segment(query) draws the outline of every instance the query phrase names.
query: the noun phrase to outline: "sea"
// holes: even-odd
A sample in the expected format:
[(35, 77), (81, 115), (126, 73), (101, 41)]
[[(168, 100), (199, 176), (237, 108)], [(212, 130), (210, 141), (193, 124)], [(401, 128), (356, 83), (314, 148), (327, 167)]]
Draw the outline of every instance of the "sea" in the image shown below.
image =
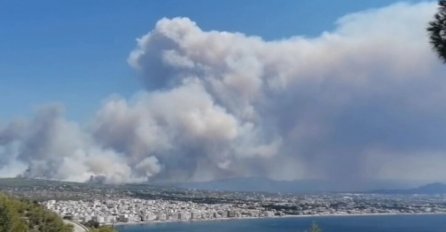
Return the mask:
[(395, 215), (389, 216), (341, 216), (282, 218), (248, 219), (195, 222), (171, 223), (166, 223), (139, 225), (122, 225), (117, 227), (119, 232), (215, 232), (303, 232), (308, 231), (312, 224), (315, 223), (321, 228), (323, 232), (446, 232), (446, 215)]

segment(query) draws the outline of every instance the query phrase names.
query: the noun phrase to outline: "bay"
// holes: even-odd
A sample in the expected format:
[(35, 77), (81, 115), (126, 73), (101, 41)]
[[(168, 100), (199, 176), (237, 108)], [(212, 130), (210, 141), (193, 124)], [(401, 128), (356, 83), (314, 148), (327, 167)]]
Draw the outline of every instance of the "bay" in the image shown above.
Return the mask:
[(243, 220), (229, 220), (198, 222), (168, 223), (137, 225), (122, 225), (117, 227), (119, 232), (215, 232), (245, 232), (249, 231), (256, 232), (306, 232), (313, 222), (317, 223), (323, 230), (323, 232), (442, 232), (446, 231), (446, 215), (396, 215), (394, 216), (340, 216), (318, 217), (286, 218), (253, 219)]

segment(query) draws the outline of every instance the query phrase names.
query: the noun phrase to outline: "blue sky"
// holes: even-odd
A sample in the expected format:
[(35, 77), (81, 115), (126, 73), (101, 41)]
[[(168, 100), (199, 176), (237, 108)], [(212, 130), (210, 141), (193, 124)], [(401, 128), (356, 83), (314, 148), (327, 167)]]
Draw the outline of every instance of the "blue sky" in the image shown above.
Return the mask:
[(89, 0), (67, 1), (0, 1), (0, 176), (24, 175), (29, 177), (84, 181), (93, 176), (112, 183), (153, 180), (168, 181), (204, 181), (230, 177), (264, 177), (280, 180), (309, 179), (324, 179), (343, 186), (368, 184), (383, 181), (422, 183), (446, 180), (446, 146), (444, 139), (446, 132), (446, 81), (444, 74), (446, 69), (430, 47), (426, 27), (437, 9), (435, 1), (341, 0), (264, 1), (258, 0), (135, 1)]
[(234, 0), (226, 1), (205, 0), (185, 1), (144, 1), (140, 0), (132, 1), (101, 0), (97, 1), (84, 0), (74, 1), (26, 1), (0, 0), (0, 33), (1, 37), (0, 50), (0, 107), (0, 121), (7, 121), (17, 117), (27, 117), (39, 106), (56, 102), (65, 105), (68, 117), (80, 121), (88, 120), (105, 99), (113, 93), (128, 97), (141, 88), (135, 74), (126, 62), (129, 53), (135, 46), (135, 39), (151, 30), (159, 19), (165, 17), (185, 16), (191, 18), (204, 30), (222, 30), (260, 36), (267, 40), (278, 39), (298, 35), (315, 36), (334, 27), (335, 20), (348, 13), (387, 5), (396, 2), (392, 0), (346, 0), (328, 1), (324, 0), (278, 1), (252, 0), (238, 1)]

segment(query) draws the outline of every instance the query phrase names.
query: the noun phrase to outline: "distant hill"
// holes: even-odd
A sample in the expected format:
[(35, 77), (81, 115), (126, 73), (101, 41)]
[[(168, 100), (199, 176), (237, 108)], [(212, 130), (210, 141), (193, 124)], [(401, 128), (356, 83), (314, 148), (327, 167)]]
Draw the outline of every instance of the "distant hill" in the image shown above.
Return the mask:
[(234, 178), (204, 182), (182, 183), (176, 184), (176, 186), (187, 188), (191, 188), (214, 191), (238, 191), (247, 192), (251, 191), (260, 192), (300, 193), (316, 193), (339, 192), (362, 192), (389, 186), (394, 186), (401, 187), (397, 183), (391, 182), (379, 182), (359, 184), (353, 184), (349, 183), (341, 184), (333, 181), (319, 180), (303, 180), (283, 181), (271, 180), (266, 178), (254, 177), (248, 178)]
[(264, 178), (254, 177), (248, 178), (234, 178), (211, 181), (207, 182), (167, 183), (163, 182), (131, 184), (126, 184), (110, 185), (95, 181), (91, 181), (84, 183), (70, 182), (50, 180), (22, 178), (0, 178), (0, 190), (12, 188), (29, 189), (40, 188), (73, 190), (92, 189), (114, 189), (120, 191), (141, 189), (163, 191), (175, 191), (180, 189), (195, 189), (213, 191), (257, 192), (306, 193), (312, 193), (331, 192), (344, 190), (349, 187), (336, 186), (333, 182), (314, 180), (279, 181)]
[(88, 188), (103, 189), (107, 189), (111, 188), (123, 190), (144, 189), (172, 189), (173, 187), (168, 188), (164, 185), (161, 185), (149, 183), (134, 183), (112, 184), (108, 184), (100, 182), (91, 181), (85, 182), (74, 182), (54, 180), (37, 179), (18, 177), (14, 178), (0, 178), (0, 191), (3, 188), (11, 188), (18, 187), (16, 188), (33, 187), (58, 187), (82, 189)]
[(202, 182), (180, 183), (175, 185), (180, 187), (214, 191), (225, 191), (248, 192), (273, 192), (292, 193), (325, 192), (331, 191), (331, 188), (321, 181), (278, 181), (262, 178), (232, 178), (206, 182)]
[(55, 189), (62, 188), (66, 190), (86, 190), (84, 189), (109, 190), (114, 189), (115, 191), (122, 192), (137, 190), (176, 191), (183, 189), (194, 189), (212, 191), (256, 192), (285, 193), (317, 193), (350, 192), (375, 193), (386, 194), (446, 194), (446, 184), (438, 183), (434, 183), (414, 188), (406, 187), (411, 185), (391, 181), (377, 182), (371, 182), (359, 184), (357, 183), (347, 183), (343, 185), (333, 181), (315, 180), (278, 181), (259, 177), (250, 177), (248, 178), (232, 178), (204, 182), (172, 183), (155, 182), (134, 184), (121, 184), (113, 185), (93, 182), (81, 183), (39, 179), (17, 178), (0, 178), (0, 191), (6, 189), (15, 188), (26, 189), (38, 187)]
[(446, 184), (440, 183), (432, 183), (430, 184), (424, 185), (419, 187), (407, 189), (384, 189), (371, 191), (371, 193), (392, 194), (446, 194)]
[(25, 178), (21, 177), (18, 177), (14, 178), (0, 178), (0, 188), (3, 187), (16, 187), (37, 186), (58, 186), (66, 184), (76, 185), (80, 185), (83, 183), (70, 182), (53, 180), (37, 179)]

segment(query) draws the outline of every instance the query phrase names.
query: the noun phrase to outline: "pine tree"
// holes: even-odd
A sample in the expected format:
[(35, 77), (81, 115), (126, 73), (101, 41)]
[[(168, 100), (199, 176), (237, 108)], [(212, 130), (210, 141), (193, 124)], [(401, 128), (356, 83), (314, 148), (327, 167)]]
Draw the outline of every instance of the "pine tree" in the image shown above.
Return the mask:
[(439, 0), (438, 5), (438, 10), (434, 17), (433, 21), (429, 22), (429, 26), (428, 26), (427, 30), (429, 34), (430, 40), (432, 47), (443, 62), (446, 63), (446, 0)]

